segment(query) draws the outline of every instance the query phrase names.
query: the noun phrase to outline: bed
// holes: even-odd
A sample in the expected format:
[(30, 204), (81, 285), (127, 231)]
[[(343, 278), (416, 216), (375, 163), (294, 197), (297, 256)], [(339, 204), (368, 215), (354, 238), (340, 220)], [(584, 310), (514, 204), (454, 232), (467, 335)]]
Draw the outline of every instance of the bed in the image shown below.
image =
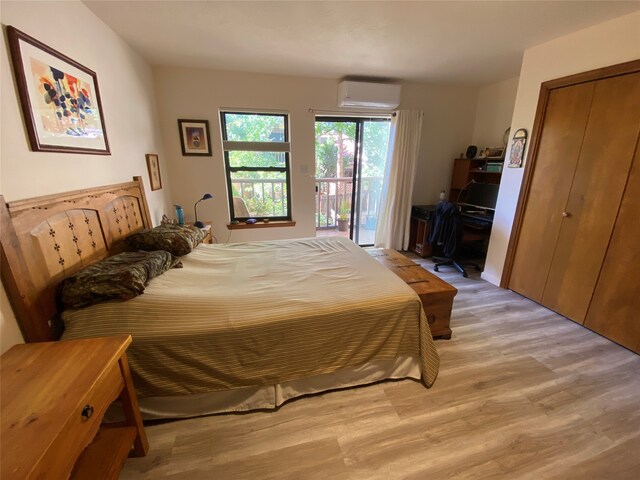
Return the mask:
[(150, 283), (144, 294), (127, 301), (110, 301), (84, 308), (58, 312), (54, 292), (60, 281), (95, 261), (123, 250), (123, 238), (151, 225), (140, 177), (131, 182), (6, 204), (2, 200), (2, 276), (26, 341), (69, 339), (129, 333), (134, 338), (128, 356), (143, 415), (148, 418), (179, 417), (276, 407), (292, 397), (394, 378), (415, 378), (430, 387), (437, 375), (439, 360), (419, 298), (406, 284), (348, 239), (333, 237), (199, 246), (181, 258), (184, 267), (165, 272)]

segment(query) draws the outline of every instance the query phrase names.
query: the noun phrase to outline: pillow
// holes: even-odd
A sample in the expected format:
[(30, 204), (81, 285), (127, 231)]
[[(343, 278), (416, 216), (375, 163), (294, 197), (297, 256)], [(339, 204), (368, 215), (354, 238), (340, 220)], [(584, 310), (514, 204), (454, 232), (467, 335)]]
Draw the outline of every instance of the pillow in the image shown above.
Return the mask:
[(168, 252), (160, 250), (151, 252), (125, 252), (98, 262), (65, 279), (58, 287), (57, 298), (59, 305), (65, 308), (80, 308), (111, 299), (130, 299), (143, 293), (150, 280), (173, 267), (182, 268), (182, 262)]
[(133, 234), (126, 238), (125, 242), (132, 248), (145, 251), (164, 250), (176, 256), (181, 256), (190, 253), (204, 239), (205, 233), (199, 228), (187, 225), (163, 224), (150, 230), (146, 230)]

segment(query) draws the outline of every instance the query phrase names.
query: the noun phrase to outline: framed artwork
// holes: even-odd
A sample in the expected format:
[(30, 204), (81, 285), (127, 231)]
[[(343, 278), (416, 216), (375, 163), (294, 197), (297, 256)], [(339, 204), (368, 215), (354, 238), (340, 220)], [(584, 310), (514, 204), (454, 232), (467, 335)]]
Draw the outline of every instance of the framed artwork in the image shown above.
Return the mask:
[(179, 119), (178, 121), (182, 152), (183, 156), (212, 156), (209, 129), (209, 124), (208, 120), (195, 120)]
[(510, 157), (508, 167), (515, 168), (521, 168), (523, 160), (523, 156), (526, 144), (527, 136), (527, 129), (518, 129), (514, 134), (510, 153)]
[(105, 126), (96, 73), (48, 46), (9, 25), (7, 31), (13, 66), (25, 123), (32, 151), (39, 151), (109, 155), (110, 151)]
[(151, 191), (162, 189), (161, 173), (160, 172), (159, 159), (157, 154), (146, 154), (146, 159), (150, 181)]

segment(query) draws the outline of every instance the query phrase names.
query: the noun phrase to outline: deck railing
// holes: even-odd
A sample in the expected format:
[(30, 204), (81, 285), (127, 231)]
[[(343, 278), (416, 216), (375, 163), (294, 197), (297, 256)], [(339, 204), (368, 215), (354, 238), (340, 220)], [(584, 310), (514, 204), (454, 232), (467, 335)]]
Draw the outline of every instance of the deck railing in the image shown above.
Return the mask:
[[(353, 181), (351, 177), (341, 177), (337, 178), (316, 178), (316, 229), (333, 228), (337, 225), (337, 216), (344, 210), (351, 211)], [(360, 225), (365, 228), (374, 226), (378, 215), (382, 185), (382, 177), (361, 177), (361, 192), (359, 209), (360, 217)]]
[(232, 183), (234, 192), (239, 197), (243, 199), (249, 211), (250, 216), (258, 217), (269, 216), (287, 216), (286, 195), (286, 181), (283, 179), (234, 179)]
[[(275, 216), (286, 215), (286, 186), (284, 179), (234, 179), (233, 184), (234, 192), (245, 201), (251, 216)], [(316, 229), (336, 228), (337, 223), (337, 216), (344, 210), (351, 211), (353, 180), (350, 176), (338, 178), (317, 178), (315, 183), (316, 189)], [(364, 228), (372, 227), (375, 223), (379, 211), (382, 186), (382, 177), (361, 177), (361, 193), (359, 209), (360, 215), (360, 225)]]

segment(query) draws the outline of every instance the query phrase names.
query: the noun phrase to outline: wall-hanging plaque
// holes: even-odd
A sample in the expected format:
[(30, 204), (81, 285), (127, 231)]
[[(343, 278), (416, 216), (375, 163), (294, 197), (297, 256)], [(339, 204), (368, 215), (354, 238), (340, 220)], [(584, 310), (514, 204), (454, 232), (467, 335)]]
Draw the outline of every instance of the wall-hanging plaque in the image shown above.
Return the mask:
[(527, 129), (518, 129), (514, 134), (510, 153), (510, 157), (508, 167), (516, 168), (520, 168), (522, 166), (523, 156), (526, 144), (527, 136)]

